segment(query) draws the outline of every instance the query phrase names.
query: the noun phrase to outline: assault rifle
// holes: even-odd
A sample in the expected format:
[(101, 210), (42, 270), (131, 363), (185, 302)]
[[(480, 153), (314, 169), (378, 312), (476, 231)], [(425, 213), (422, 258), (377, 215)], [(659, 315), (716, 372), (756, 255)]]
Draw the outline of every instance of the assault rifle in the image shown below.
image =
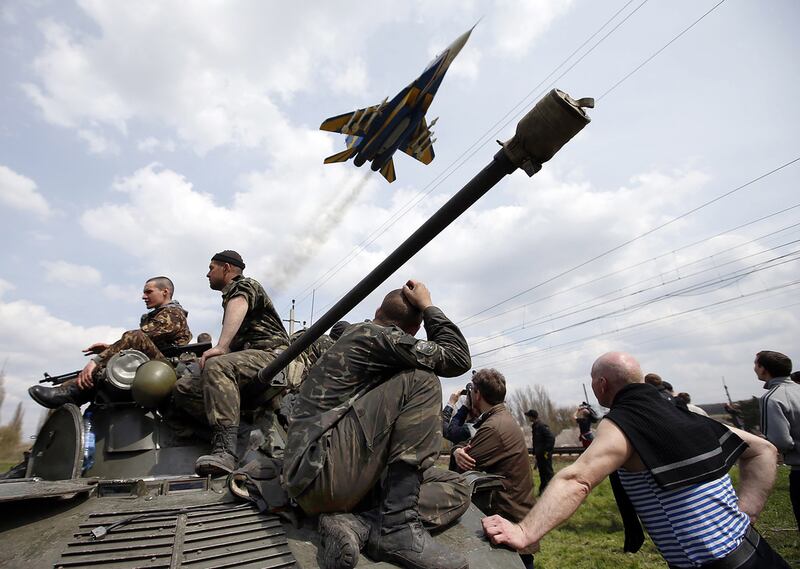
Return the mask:
[(55, 386), (63, 383), (78, 376), (81, 370), (76, 371), (67, 373), (59, 375), (53, 376), (46, 372), (43, 373), (44, 378), (38, 382), (41, 384), (46, 383), (51, 383)]

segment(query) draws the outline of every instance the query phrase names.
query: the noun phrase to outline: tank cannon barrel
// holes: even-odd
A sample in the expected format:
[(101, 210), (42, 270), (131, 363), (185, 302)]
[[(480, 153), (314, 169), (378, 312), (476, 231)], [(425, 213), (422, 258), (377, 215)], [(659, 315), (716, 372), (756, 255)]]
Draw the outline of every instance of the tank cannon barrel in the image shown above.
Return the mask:
[(388, 256), (272, 362), (258, 373), (259, 383), (264, 387), (285, 384), (278, 374), (328, 329), (347, 314), (404, 264), (507, 175), (521, 167), (530, 177), (565, 144), (587, 125), (591, 120), (582, 107), (594, 107), (594, 100), (589, 98), (575, 100), (564, 92), (554, 89), (542, 98), (518, 123), (515, 135), (504, 143), (488, 165), (483, 169)]

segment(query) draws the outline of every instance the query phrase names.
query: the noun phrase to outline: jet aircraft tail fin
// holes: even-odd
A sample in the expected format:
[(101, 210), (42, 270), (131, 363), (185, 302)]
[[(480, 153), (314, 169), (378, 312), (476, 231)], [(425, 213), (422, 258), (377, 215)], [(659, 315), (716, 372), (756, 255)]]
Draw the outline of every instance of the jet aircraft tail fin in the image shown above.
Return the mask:
[(390, 158), (388, 162), (380, 169), (380, 172), (389, 183), (392, 183), (396, 178), (395, 170), (392, 158)]
[(357, 148), (352, 147), (346, 149), (343, 151), (325, 158), (324, 163), (327, 164), (341, 162), (343, 162), (351, 158), (357, 152)]

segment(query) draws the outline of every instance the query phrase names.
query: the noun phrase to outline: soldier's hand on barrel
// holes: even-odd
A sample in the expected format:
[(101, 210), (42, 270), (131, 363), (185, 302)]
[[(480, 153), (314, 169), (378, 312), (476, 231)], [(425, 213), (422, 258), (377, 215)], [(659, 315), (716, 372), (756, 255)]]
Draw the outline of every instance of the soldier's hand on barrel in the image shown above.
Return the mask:
[(493, 544), (502, 545), (506, 545), (516, 550), (521, 550), (526, 548), (529, 544), (527, 537), (521, 525), (509, 521), (498, 515), (495, 515), (482, 518), (482, 523), (485, 533)]
[(423, 310), (432, 305), (430, 293), (426, 285), (420, 281), (413, 280), (409, 280), (402, 289), (403, 293), (410, 303), (421, 310)]
[(215, 346), (204, 352), (201, 357), (200, 361), (200, 365), (201, 369), (205, 366), (206, 361), (211, 358), (221, 355), (224, 355), (230, 352), (230, 350)]
[(90, 360), (86, 365), (79, 373), (76, 380), (76, 383), (78, 387), (85, 390), (91, 388), (93, 385), (93, 374), (97, 366), (97, 364), (94, 360)]
[(454, 459), (457, 465), (462, 471), (466, 471), (471, 470), (475, 467), (476, 463), (475, 459), (468, 454), (468, 450), (470, 449), (470, 445), (459, 448), (454, 451)]
[(82, 350), (85, 355), (99, 354), (108, 348), (110, 344), (99, 342), (93, 344), (86, 349)]

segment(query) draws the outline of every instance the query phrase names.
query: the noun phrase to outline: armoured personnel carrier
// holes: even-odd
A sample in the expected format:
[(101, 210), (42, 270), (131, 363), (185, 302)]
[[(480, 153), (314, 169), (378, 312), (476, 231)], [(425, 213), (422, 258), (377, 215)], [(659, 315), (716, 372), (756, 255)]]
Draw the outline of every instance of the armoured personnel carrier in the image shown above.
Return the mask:
[[(262, 513), (250, 502), (241, 500), (230, 491), (226, 478), (199, 477), (193, 473), (196, 458), (208, 451), (208, 441), (179, 437), (158, 411), (147, 409), (132, 400), (118, 400), (92, 403), (83, 414), (71, 403), (53, 411), (39, 432), (29, 458), (24, 478), (0, 480), (0, 539), (4, 545), (0, 567), (106, 568), (117, 569), (148, 568), (316, 568), (319, 543), (313, 519), (301, 519), (290, 512), (285, 515)], [(436, 538), (468, 555), (472, 567), (507, 569), (521, 567), (518, 555), (509, 551), (491, 548), (482, 535), (479, 510), (473, 504), (463, 517)], [(489, 506), (495, 481), (476, 478), (476, 496)], [(358, 567), (394, 567), (362, 556)], [(275, 445), (279, 451), (283, 437), (279, 427)]]
[[(53, 412), (38, 434), (23, 478), (0, 480), (0, 535), (4, 549), (0, 557), (0, 567), (108, 568), (113, 569), (149, 567), (244, 568), (317, 567), (318, 540), (311, 521), (291, 516), (260, 513), (255, 507), (234, 497), (224, 479), (200, 478), (194, 474), (194, 462), (209, 446), (200, 439), (180, 437), (158, 412), (145, 408), (126, 394), (116, 394), (89, 406), (89, 422), (75, 405), (66, 405)], [(521, 167), (530, 177), (590, 121), (582, 107), (593, 107), (593, 99), (576, 100), (560, 90), (551, 90), (518, 124), (515, 136), (506, 141), (490, 163), (260, 374), (262, 394), (280, 391), (287, 383), (284, 370), (296, 357), (504, 177)], [(494, 480), (473, 476), (473, 503), (462, 517), (435, 538), (467, 555), (472, 569), (523, 567), (517, 553), (491, 547), (484, 538), (477, 503), (491, 511)], [(393, 567), (387, 563), (361, 557), (358, 567)]]

